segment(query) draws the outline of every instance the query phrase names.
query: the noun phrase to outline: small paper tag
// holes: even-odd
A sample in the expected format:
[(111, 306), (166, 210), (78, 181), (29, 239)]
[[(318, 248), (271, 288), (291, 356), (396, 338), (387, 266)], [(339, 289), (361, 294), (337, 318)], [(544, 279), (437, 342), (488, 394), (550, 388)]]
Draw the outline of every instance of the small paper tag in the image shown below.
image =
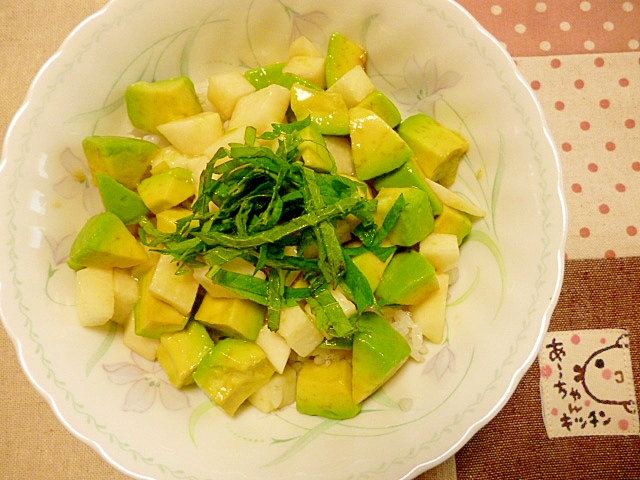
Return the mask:
[(544, 421), (549, 438), (597, 435), (638, 435), (640, 430), (631, 364), (628, 331), (619, 329), (548, 332), (538, 357), (540, 368), (540, 382)]

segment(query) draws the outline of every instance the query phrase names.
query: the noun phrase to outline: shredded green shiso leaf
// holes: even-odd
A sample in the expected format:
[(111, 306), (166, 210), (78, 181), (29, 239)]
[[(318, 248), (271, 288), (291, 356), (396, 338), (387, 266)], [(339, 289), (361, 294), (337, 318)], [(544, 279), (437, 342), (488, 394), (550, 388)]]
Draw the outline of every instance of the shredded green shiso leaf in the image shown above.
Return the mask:
[[(171, 255), (180, 266), (180, 272), (187, 272), (196, 267), (210, 266), (207, 276), (215, 282), (245, 297), (267, 307), (267, 325), (274, 331), (278, 329), (280, 309), (306, 301), (316, 317), (318, 328), (329, 337), (347, 337), (356, 330), (330, 291), (340, 286), (352, 298), (359, 312), (377, 306), (375, 297), (363, 275), (350, 259), (369, 250), (384, 261), (395, 252), (395, 247), (381, 247), (382, 242), (396, 223), (405, 202), (401, 195), (379, 229), (372, 217), (378, 202), (364, 197), (365, 184), (334, 173), (321, 173), (304, 166), (299, 148), (303, 140), (299, 134), (310, 122), (309, 118), (294, 123), (272, 125), (273, 130), (258, 136), (252, 126), (246, 129), (244, 143), (231, 143), (228, 148), (220, 148), (202, 172), (192, 214), (179, 220), (175, 233), (161, 233), (148, 218), (140, 222), (140, 238), (144, 244), (164, 254)], [(350, 215), (358, 219), (358, 224), (351, 233), (363, 243), (361, 247), (347, 248), (340, 243), (336, 231), (336, 222)], [(239, 256), (255, 265), (255, 271), (263, 271), (267, 279), (223, 270), (221, 266)], [(287, 274), (300, 271), (310, 287), (296, 288), (285, 285)], [(316, 244), (317, 258), (304, 257), (304, 248)], [(264, 144), (268, 142), (277, 143), (275, 150)]]

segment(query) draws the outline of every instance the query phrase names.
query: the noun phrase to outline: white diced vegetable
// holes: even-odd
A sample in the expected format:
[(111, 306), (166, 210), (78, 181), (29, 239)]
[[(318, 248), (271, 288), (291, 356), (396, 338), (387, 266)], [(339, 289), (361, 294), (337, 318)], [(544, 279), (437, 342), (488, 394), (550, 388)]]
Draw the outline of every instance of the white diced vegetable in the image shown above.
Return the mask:
[(291, 73), (311, 82), (321, 88), (326, 88), (325, 59), (321, 57), (299, 55), (290, 58), (283, 69), (283, 73)]
[(270, 130), (273, 123), (282, 123), (285, 119), (286, 113), (289, 107), (290, 97), (290, 90), (277, 84), (273, 84), (266, 87), (239, 99), (229, 121), (228, 129), (233, 129), (241, 127), (252, 126), (256, 128), (258, 134), (262, 134), (266, 131)]
[(357, 65), (346, 73), (327, 89), (328, 92), (339, 93), (343, 96), (348, 108), (354, 107), (364, 100), (369, 95), (377, 89), (361, 65)]
[(256, 91), (255, 87), (250, 83), (240, 71), (232, 71), (210, 76), (207, 94), (208, 99), (220, 114), (223, 120), (228, 120), (231, 116), (236, 105), (239, 99)]
[(439, 273), (448, 271), (457, 266), (459, 261), (459, 248), (457, 236), (453, 234), (432, 233), (419, 243), (419, 251), (433, 266)]
[(355, 304), (347, 298), (343, 291), (339, 289), (335, 290), (330, 291), (336, 300), (347, 317), (351, 317), (353, 315), (357, 313), (357, 308)]
[(187, 117), (157, 126), (158, 130), (165, 136), (170, 143), (183, 153), (190, 155), (201, 155), (224, 134), (223, 122), (219, 113), (207, 111), (199, 114)]
[(316, 44), (303, 35), (293, 40), (289, 47), (288, 58), (291, 58), (297, 56), (307, 56), (320, 57), (324, 58), (324, 53), (318, 48)]
[(278, 332), (286, 341), (290, 348), (303, 357), (307, 356), (322, 342), (324, 338), (311, 319), (302, 308), (298, 306), (281, 309), (280, 324)]
[(114, 292), (114, 311), (112, 320), (120, 324), (124, 324), (130, 315), (139, 297), (138, 283), (136, 279), (132, 277), (129, 271), (116, 268), (113, 270)]
[(277, 373), (272, 376), (269, 382), (258, 390), (248, 398), (249, 402), (264, 413), (270, 413), (294, 402), (296, 397), (296, 371), (289, 365), (282, 374)]
[(176, 275), (178, 266), (170, 255), (162, 255), (159, 260), (149, 287), (149, 291), (155, 297), (167, 303), (184, 315), (188, 315), (190, 312), (196, 297), (199, 283), (195, 280), (192, 272)]
[(87, 327), (100, 326), (105, 324), (114, 316), (114, 284), (113, 269), (109, 268), (105, 268), (87, 267), (76, 272), (76, 299), (77, 311), (80, 324)]
[(355, 176), (355, 169), (353, 161), (351, 145), (348, 137), (326, 135), (324, 138), (327, 148), (334, 158), (337, 169), (337, 173), (351, 176)]
[(264, 325), (260, 331), (256, 340), (256, 342), (264, 351), (267, 357), (278, 373), (282, 374), (283, 373), (289, 357), (291, 349), (284, 338), (279, 334), (270, 330), (267, 325)]
[(439, 199), (446, 205), (457, 210), (467, 213), (475, 217), (482, 218), (486, 216), (486, 212), (468, 200), (458, 195), (444, 186), (425, 177), (425, 179), (429, 186)]

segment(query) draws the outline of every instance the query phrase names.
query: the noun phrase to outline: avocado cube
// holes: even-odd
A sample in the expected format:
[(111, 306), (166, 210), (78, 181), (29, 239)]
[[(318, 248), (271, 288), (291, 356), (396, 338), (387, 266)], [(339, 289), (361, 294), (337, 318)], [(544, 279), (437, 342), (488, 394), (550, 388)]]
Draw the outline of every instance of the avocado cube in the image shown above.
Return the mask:
[[(156, 227), (160, 232), (167, 233), (172, 233), (176, 231), (177, 227), (177, 222), (183, 218), (192, 215), (192, 211), (186, 208), (178, 207), (175, 207), (156, 213)], [(197, 226), (197, 220), (193, 220), (191, 223), (192, 226)]]
[(370, 110), (354, 106), (349, 112), (349, 132), (351, 137), (353, 161), (357, 178), (364, 181), (390, 172), (398, 168), (411, 158), (413, 154), (408, 144), (379, 116)]
[(311, 116), (311, 121), (317, 125), (321, 133), (325, 135), (349, 135), (349, 110), (341, 94), (312, 89), (300, 84), (294, 84), (291, 89), (291, 109), (298, 120), (302, 120)]
[(328, 149), (323, 136), (319, 128), (316, 124), (312, 123), (299, 132), (300, 136), (304, 141), (298, 146), (304, 165), (317, 171), (331, 173), (335, 173), (336, 169), (336, 163), (331, 153)]
[(138, 193), (149, 210), (154, 213), (158, 213), (178, 205), (192, 196), (197, 192), (191, 171), (182, 167), (174, 167), (147, 178), (141, 181), (138, 187)]
[(195, 319), (220, 332), (224, 335), (254, 341), (256, 340), (266, 318), (266, 307), (244, 298), (220, 298), (214, 297), (207, 293), (204, 297), (195, 315)]
[(234, 415), (242, 403), (269, 381), (274, 373), (274, 369), (263, 350), (255, 343), (244, 340), (232, 338), (226, 338), (221, 340), (208, 351), (193, 374), (194, 381), (208, 396), (230, 416)]
[(368, 55), (366, 50), (361, 46), (341, 33), (337, 32), (332, 34), (329, 40), (327, 51), (325, 70), (326, 80), (326, 85), (329, 87), (334, 84), (337, 80), (354, 67), (358, 65), (365, 69)]
[(157, 298), (150, 292), (149, 287), (153, 277), (154, 269), (150, 269), (141, 276), (138, 283), (140, 291), (139, 299), (134, 308), (135, 332), (137, 335), (149, 338), (160, 338), (162, 334), (177, 332), (183, 330), (189, 319), (188, 315), (184, 315), (167, 303)]
[(428, 195), (432, 210), (434, 215), (440, 215), (443, 203), (428, 184), (423, 173), (413, 157), (404, 163), (401, 167), (374, 179), (373, 184), (375, 189), (379, 190), (384, 187), (414, 187), (423, 191)]
[(385, 261), (381, 260), (378, 256), (371, 252), (367, 251), (352, 258), (353, 262), (367, 280), (372, 291), (376, 290), (382, 278), (384, 272), (391, 258), (391, 257)]
[(137, 223), (139, 219), (150, 212), (138, 194), (113, 178), (109, 175), (97, 171), (95, 178), (99, 189), (103, 204), (106, 210), (115, 214), (127, 225), (131, 225)]
[(203, 112), (202, 106), (196, 93), (194, 85), (191, 79), (185, 76), (151, 82), (142, 81), (131, 84), (125, 92), (125, 99), (129, 118), (133, 126), (148, 132), (158, 134), (157, 126)]
[(353, 353), (352, 366), (353, 370), (352, 389), (353, 400), (358, 404), (366, 399), (388, 381), (407, 360), (411, 352), (411, 347), (405, 338), (391, 326), (387, 320), (372, 312), (366, 312), (358, 319), (357, 326), (358, 330), (353, 339)]
[(447, 187), (453, 184), (455, 180), (459, 163), (464, 154), (468, 151), (469, 147), (467, 140), (458, 133), (445, 127), (432, 118), (424, 114), (416, 114), (404, 120), (397, 128), (397, 132), (407, 143), (415, 154), (416, 161), (426, 177)]
[(95, 182), (95, 176), (98, 172), (107, 174), (130, 189), (134, 190), (142, 179), (148, 172), (153, 156), (159, 151), (159, 147), (154, 143), (141, 139), (116, 136), (88, 136), (82, 142), (83, 149)]
[(434, 225), (434, 218), (428, 196), (424, 191), (413, 187), (405, 188), (396, 188), (384, 187), (377, 194), (378, 207), (374, 215), (377, 224), (381, 226), (389, 212), (398, 199), (402, 195), (406, 203), (399, 215), (399, 218), (387, 237), (388, 241), (395, 245), (404, 246), (411, 246), (421, 241), (433, 231)]
[(471, 232), (472, 228), (472, 222), (469, 216), (463, 212), (457, 210), (446, 205), (443, 205), (443, 209), (440, 215), (435, 219), (433, 233), (450, 234), (456, 235), (458, 241), (458, 245), (461, 245), (462, 243)]
[(382, 92), (379, 90), (374, 90), (361, 101), (357, 106), (363, 108), (373, 111), (375, 113), (387, 122), (391, 128), (395, 128), (401, 123), (402, 117), (400, 112), (396, 105)]
[(141, 264), (148, 258), (144, 248), (130, 232), (120, 218), (111, 212), (103, 212), (90, 218), (82, 228), (76, 237), (70, 249), (68, 264), (74, 271), (86, 267), (111, 268), (109, 267), (127, 268)]
[(439, 288), (435, 268), (418, 252), (411, 250), (409, 251), (396, 253), (385, 270), (379, 285), (375, 293), (382, 303), (390, 305), (413, 305), (419, 303), (428, 295)]
[(157, 350), (157, 359), (169, 377), (172, 384), (178, 388), (180, 388), (193, 383), (193, 373), (206, 353), (213, 347), (214, 343), (206, 329), (203, 325), (195, 321), (189, 321), (183, 330), (173, 333), (166, 333), (160, 336), (160, 343)]
[(347, 419), (356, 416), (361, 410), (361, 406), (352, 397), (352, 367), (347, 359), (337, 359), (327, 363), (316, 364), (312, 358), (304, 361), (298, 375), (296, 394), (296, 407), (299, 412), (308, 415), (313, 415), (333, 419)]
[(244, 75), (254, 88), (258, 90), (273, 84), (276, 84), (290, 89), (296, 83), (300, 84), (312, 89), (316, 89), (320, 90), (319, 86), (301, 77), (294, 73), (284, 71), (287, 63), (279, 63), (247, 70)]

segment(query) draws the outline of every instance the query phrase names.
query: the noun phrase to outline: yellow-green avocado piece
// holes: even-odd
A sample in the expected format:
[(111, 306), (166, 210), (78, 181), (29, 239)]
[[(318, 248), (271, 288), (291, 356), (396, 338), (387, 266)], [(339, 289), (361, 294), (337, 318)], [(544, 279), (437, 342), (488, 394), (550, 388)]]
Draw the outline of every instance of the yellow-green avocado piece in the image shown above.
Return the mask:
[(262, 348), (255, 343), (239, 339), (226, 338), (219, 341), (204, 357), (193, 375), (196, 384), (219, 406), (229, 415), (233, 416), (244, 401), (269, 381), (275, 371)]
[(356, 324), (358, 332), (354, 335), (353, 344), (352, 373), (353, 373), (352, 386), (353, 402), (360, 403), (381, 387), (384, 383), (388, 381), (407, 360), (411, 352), (411, 348), (406, 339), (392, 327), (387, 320), (372, 312), (366, 312), (358, 320)]
[(144, 272), (140, 277), (138, 281), (139, 293), (139, 299), (134, 308), (135, 333), (140, 336), (148, 338), (160, 338), (163, 334), (179, 332), (184, 329), (190, 316), (184, 315), (171, 305), (155, 297), (148, 288), (153, 278), (156, 264)]
[(352, 155), (356, 176), (359, 180), (365, 181), (390, 172), (398, 168), (411, 158), (413, 154), (409, 146), (387, 122), (371, 110), (359, 107), (355, 107), (349, 110), (349, 130), (351, 141)]
[(376, 177), (373, 181), (374, 189), (379, 190), (384, 187), (413, 187), (418, 188), (423, 191), (428, 195), (434, 216), (440, 215), (442, 209), (443, 203), (433, 191), (426, 181), (424, 175), (414, 158), (411, 158), (399, 168), (379, 177)]
[(81, 229), (71, 247), (69, 256), (68, 265), (74, 270), (79, 270), (85, 267), (112, 268), (127, 268), (141, 264), (147, 259), (147, 254), (144, 248), (130, 232), (120, 218), (111, 212), (103, 212), (90, 218)]
[(216, 330), (226, 336), (254, 341), (256, 340), (266, 318), (266, 307), (244, 298), (220, 298), (205, 294), (201, 303), (195, 315), (195, 319)]
[(95, 182), (95, 175), (100, 172), (110, 176), (130, 189), (135, 189), (143, 177), (148, 173), (152, 158), (159, 150), (158, 145), (142, 139), (117, 136), (88, 136), (82, 142), (83, 149)]
[(308, 415), (313, 415), (333, 419), (345, 419), (355, 417), (361, 410), (361, 406), (352, 397), (352, 367), (347, 359), (335, 359), (328, 363), (317, 364), (311, 359), (307, 359), (303, 363), (299, 373), (296, 389), (296, 407), (299, 412)]
[(325, 75), (327, 88), (331, 86), (341, 77), (357, 65), (359, 65), (365, 69), (368, 56), (367, 52), (363, 47), (341, 33), (337, 32), (331, 35), (328, 45), (325, 66)]
[(379, 90), (375, 90), (362, 100), (357, 106), (363, 108), (371, 110), (385, 120), (391, 128), (395, 128), (401, 123), (402, 117), (400, 112), (397, 107), (384, 93)]
[(193, 373), (206, 353), (213, 347), (214, 343), (204, 325), (191, 319), (183, 330), (173, 333), (168, 333), (161, 335), (157, 353), (157, 359), (164, 369), (173, 385), (179, 388), (193, 383)]
[(102, 200), (104, 206), (106, 210), (115, 214), (127, 225), (135, 224), (142, 217), (148, 214), (149, 211), (138, 194), (113, 178), (106, 174), (98, 172), (95, 176)]
[(451, 186), (454, 182), (456, 177), (459, 163), (464, 154), (468, 151), (469, 145), (466, 139), (458, 133), (440, 124), (434, 119), (424, 114), (419, 113), (405, 119), (397, 128), (398, 134), (404, 139), (414, 152), (416, 161), (426, 177), (447, 187)]
[(387, 240), (395, 245), (404, 246), (411, 246), (421, 241), (434, 230), (434, 217), (428, 195), (423, 191), (415, 187), (401, 188), (384, 187), (380, 190), (375, 198), (378, 202), (378, 206), (374, 215), (377, 225), (382, 226), (385, 218), (398, 199), (402, 195), (406, 203), (400, 214), (396, 223), (387, 236)]
[(298, 120), (302, 120), (310, 116), (312, 122), (316, 125), (322, 134), (327, 135), (349, 135), (349, 111), (342, 94), (313, 89), (300, 84), (294, 84), (291, 89), (291, 109)]
[(192, 172), (186, 168), (180, 167), (173, 167), (151, 176), (141, 181), (138, 187), (138, 193), (148, 209), (154, 213), (159, 213), (173, 207), (178, 205), (192, 196), (196, 193), (196, 188)]
[(420, 303), (428, 295), (439, 288), (435, 269), (426, 258), (414, 250), (396, 253), (389, 263), (375, 292), (380, 301), (385, 304), (402, 305), (414, 305)]
[(148, 132), (159, 134), (157, 126), (176, 120), (201, 113), (203, 109), (191, 79), (185, 76), (181, 76), (170, 79), (150, 82), (142, 81), (131, 84), (125, 92), (125, 98), (128, 116), (133, 126)]
[(464, 240), (472, 232), (472, 222), (469, 216), (465, 213), (448, 206), (444, 205), (441, 214), (435, 219), (433, 232), (438, 233), (452, 234), (457, 235), (458, 245), (461, 245)]

